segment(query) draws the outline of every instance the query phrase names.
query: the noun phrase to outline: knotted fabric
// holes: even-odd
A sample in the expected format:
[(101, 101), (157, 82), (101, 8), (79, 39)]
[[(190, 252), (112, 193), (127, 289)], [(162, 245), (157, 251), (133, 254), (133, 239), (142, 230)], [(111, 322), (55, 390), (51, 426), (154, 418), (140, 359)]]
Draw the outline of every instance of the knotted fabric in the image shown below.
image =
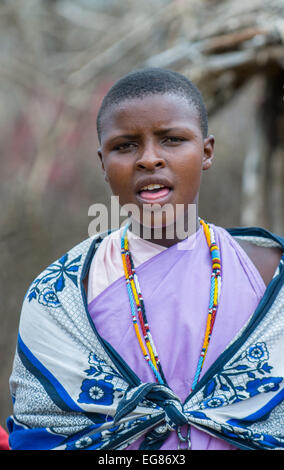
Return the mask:
[[(150, 442), (154, 445), (166, 439), (171, 431), (178, 431), (182, 425), (189, 424), (188, 417), (184, 411), (183, 406), (179, 398), (171, 389), (166, 386), (153, 383), (146, 383), (126, 391), (117, 408), (117, 411), (114, 417), (114, 424), (130, 413), (135, 412), (136, 407), (147, 406), (156, 407), (161, 409), (161, 418), (164, 422), (164, 425), (159, 425), (146, 435), (146, 441)], [(144, 448), (145, 443), (142, 443), (141, 449)]]
[[(140, 449), (159, 449), (174, 435), (173, 431), (186, 424), (212, 435), (242, 449), (284, 449), (283, 429), (284, 393), (284, 259), (256, 309), (243, 327), (212, 363), (188, 397), (175, 396), (172, 385), (162, 386), (139, 378), (135, 371), (122, 357), (117, 349), (100, 334), (90, 315), (83, 283), (92, 258), (101, 241), (99, 237), (82, 242), (48, 267), (32, 282), (25, 297), (21, 315), (17, 347), (10, 384), (13, 401), (13, 414), (8, 421), (11, 450), (75, 450), (80, 449), (97, 450), (110, 449), (123, 450), (139, 439), (144, 439)], [(264, 230), (252, 228), (235, 231), (235, 235), (245, 236), (264, 246), (271, 243), (284, 247), (284, 240)], [(244, 296), (243, 291), (237, 290), (226, 316), (227, 323), (235, 307), (238, 314), (240, 307), (239, 291)], [(112, 302), (116, 308), (119, 298), (114, 296)], [(193, 360), (190, 355), (186, 355), (186, 365)], [(155, 277), (150, 289), (153, 294)]]

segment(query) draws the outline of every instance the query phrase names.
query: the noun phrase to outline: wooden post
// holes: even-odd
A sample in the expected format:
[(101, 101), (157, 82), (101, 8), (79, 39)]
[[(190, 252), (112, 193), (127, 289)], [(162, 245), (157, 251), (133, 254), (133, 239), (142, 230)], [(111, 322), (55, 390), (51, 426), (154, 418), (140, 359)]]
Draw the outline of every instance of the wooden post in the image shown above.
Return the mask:
[(261, 97), (255, 113), (255, 119), (252, 125), (250, 146), (244, 163), (242, 185), (242, 200), (241, 225), (259, 225), (278, 233), (284, 235), (284, 222), (283, 218), (284, 198), (284, 122), (283, 109), (284, 105), (283, 96), (284, 70), (279, 67), (272, 67), (270, 71), (263, 79)]

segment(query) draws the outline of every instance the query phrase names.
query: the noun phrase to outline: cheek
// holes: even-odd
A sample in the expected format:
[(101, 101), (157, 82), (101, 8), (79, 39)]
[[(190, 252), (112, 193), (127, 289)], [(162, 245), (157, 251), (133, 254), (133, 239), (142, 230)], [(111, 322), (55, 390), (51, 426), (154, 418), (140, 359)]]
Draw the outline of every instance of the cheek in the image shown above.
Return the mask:
[(115, 196), (119, 196), (121, 204), (125, 204), (129, 201), (129, 197), (132, 180), (132, 173), (128, 167), (120, 163), (118, 164), (113, 163), (106, 166), (105, 169), (107, 177), (108, 183), (112, 191)]
[(123, 165), (120, 163), (113, 162), (113, 163), (106, 164), (105, 167), (106, 174), (111, 185), (117, 186), (123, 185), (128, 176), (129, 171), (128, 171), (127, 167)]
[(194, 158), (188, 158), (182, 162), (178, 166), (178, 178), (182, 188), (184, 192), (196, 190), (199, 186), (201, 181), (202, 167), (202, 160), (200, 157), (200, 153)]

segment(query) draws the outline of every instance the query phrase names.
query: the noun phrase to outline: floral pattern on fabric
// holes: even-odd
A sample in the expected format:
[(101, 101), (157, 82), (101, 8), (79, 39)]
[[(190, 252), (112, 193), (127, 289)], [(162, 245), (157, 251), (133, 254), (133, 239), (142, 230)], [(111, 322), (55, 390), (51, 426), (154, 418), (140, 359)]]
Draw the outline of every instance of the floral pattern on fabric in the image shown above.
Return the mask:
[[(250, 345), (238, 355), (234, 356), (217, 374), (213, 376), (199, 392), (200, 399), (196, 410), (191, 410), (187, 408), (186, 412), (189, 416), (189, 420), (194, 419), (194, 421), (203, 427), (209, 426), (215, 432), (220, 434), (226, 438), (241, 441), (245, 443), (254, 443), (255, 448), (271, 449), (274, 448), (284, 448), (284, 436), (279, 427), (279, 433), (272, 436), (266, 432), (256, 432), (256, 430), (248, 418), (231, 419), (224, 423), (221, 422), (218, 414), (212, 414), (214, 411), (242, 401), (247, 400), (260, 394), (264, 395), (269, 392), (275, 392), (281, 394), (280, 387), (283, 381), (283, 377), (272, 376), (273, 367), (269, 363), (270, 356), (268, 348), (265, 342), (259, 341)], [(254, 417), (252, 422), (260, 420), (263, 423), (263, 418), (261, 414), (258, 418)], [(267, 414), (273, 410), (275, 405), (267, 408)]]
[(91, 447), (93, 450), (100, 446), (101, 440), (101, 433), (96, 433), (96, 434), (84, 436), (84, 435), (76, 440), (71, 440), (67, 443), (66, 448), (66, 450), (81, 450), (86, 449)]
[(206, 384), (203, 391), (204, 400), (200, 404), (200, 409), (221, 407), (227, 404), (232, 404), (264, 392), (277, 391), (284, 377), (273, 377), (270, 373), (272, 369), (268, 362), (269, 356), (268, 350), (264, 342), (259, 342), (249, 347), (240, 355), (227, 365)]
[[(107, 406), (112, 404), (114, 400), (121, 398), (125, 389), (125, 382), (121, 375), (120, 377), (116, 370), (97, 357), (96, 353), (90, 353), (89, 356), (88, 362), (90, 366), (85, 372), (89, 378), (84, 379), (81, 385), (81, 392), (78, 399), (78, 402), (83, 403), (90, 403)], [(115, 379), (116, 386), (113, 385)]]
[[(88, 240), (73, 249), (45, 270), (32, 284), (25, 299), (19, 336), (22, 340), (18, 345), (11, 383), (12, 398), (17, 401), (17, 415), (9, 418), (11, 449), (40, 449), (44, 450), (61, 449), (124, 449), (143, 434), (145, 438), (143, 449), (157, 449), (170, 430), (161, 403), (169, 415), (173, 410), (169, 401), (160, 392), (153, 401), (153, 395), (137, 398), (134, 408), (125, 412), (121, 420), (114, 419), (124, 398), (135, 400), (136, 387), (129, 383), (128, 371), (121, 366), (118, 370), (115, 353), (111, 356), (105, 351), (90, 325), (82, 299), (82, 293), (79, 284), (80, 272), (90, 251), (95, 246), (93, 240)], [(191, 395), (182, 407), (182, 414), (186, 416), (189, 425), (195, 425), (206, 432), (233, 443), (239, 448), (254, 449), (284, 449), (283, 420), (284, 405), (283, 363), (277, 359), (276, 350), (281, 350), (283, 342), (283, 318), (284, 298), (283, 275), (283, 262), (276, 277), (277, 291), (262, 319), (253, 326), (252, 331), (239, 345), (241, 349), (233, 356), (226, 354), (214, 370), (215, 375), (209, 377), (202, 387)], [(47, 344), (54, 351), (61, 352), (62, 343), (66, 353), (57, 357), (45, 354)], [(60, 370), (68, 370), (73, 381), (67, 380)], [(36, 326), (37, 336), (29, 333), (31, 323)], [(235, 412), (230, 415), (226, 413), (226, 407), (232, 405)], [(25, 393), (31, 385), (36, 391), (35, 395)], [(44, 405), (44, 413), (38, 405), (39, 402)], [(81, 407), (75, 405), (87, 403)]]
[(76, 287), (78, 286), (77, 275), (80, 265), (81, 255), (70, 261), (68, 261), (68, 252), (58, 260), (50, 265), (44, 272), (42, 276), (38, 276), (32, 284), (28, 293), (28, 299), (30, 303), (34, 298), (40, 303), (48, 307), (57, 307), (61, 304), (56, 293), (61, 291), (65, 288), (67, 278), (71, 280)]

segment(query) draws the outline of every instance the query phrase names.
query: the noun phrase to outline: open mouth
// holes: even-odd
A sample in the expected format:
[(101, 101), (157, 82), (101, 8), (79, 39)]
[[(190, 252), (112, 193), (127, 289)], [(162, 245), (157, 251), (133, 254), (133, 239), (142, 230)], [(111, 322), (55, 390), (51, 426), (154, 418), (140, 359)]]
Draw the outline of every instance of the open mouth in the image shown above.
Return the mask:
[(172, 189), (162, 184), (150, 184), (141, 188), (139, 192), (138, 191), (138, 196), (145, 201), (150, 202), (160, 200), (165, 198), (169, 195), (172, 190)]

